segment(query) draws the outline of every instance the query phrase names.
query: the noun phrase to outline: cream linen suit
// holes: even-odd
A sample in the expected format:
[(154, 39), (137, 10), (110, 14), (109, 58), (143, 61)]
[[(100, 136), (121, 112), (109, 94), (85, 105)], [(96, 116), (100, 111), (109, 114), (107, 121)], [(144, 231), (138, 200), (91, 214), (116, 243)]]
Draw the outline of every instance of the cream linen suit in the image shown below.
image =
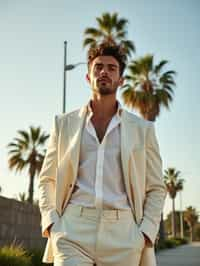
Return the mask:
[[(166, 193), (165, 187), (162, 180), (162, 163), (159, 152), (159, 147), (156, 138), (153, 123), (142, 119), (124, 110), (121, 115), (122, 116), (121, 125), (121, 156), (125, 188), (134, 217), (136, 222), (139, 226), (140, 230), (148, 236), (152, 244), (151, 246), (146, 246), (143, 250), (140, 266), (152, 266), (156, 265), (153, 245), (158, 232), (160, 219)], [(47, 151), (39, 178), (39, 203), (42, 219), (42, 233), (43, 237), (47, 237), (47, 227), (51, 224), (56, 222), (63, 213), (71, 196), (76, 181), (79, 163), (79, 156), (82, 130), (86, 116), (87, 106), (68, 114), (56, 116), (50, 137)], [(51, 238), (48, 239), (43, 259), (43, 261), (49, 263), (53, 262)]]

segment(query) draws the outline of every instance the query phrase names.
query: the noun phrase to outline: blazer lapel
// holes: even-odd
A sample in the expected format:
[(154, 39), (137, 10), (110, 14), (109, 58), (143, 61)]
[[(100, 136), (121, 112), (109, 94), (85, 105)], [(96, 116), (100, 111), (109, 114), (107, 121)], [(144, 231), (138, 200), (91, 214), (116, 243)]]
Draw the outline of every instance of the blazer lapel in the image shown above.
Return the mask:
[(65, 207), (68, 194), (68, 190), (67, 185), (63, 187), (63, 184), (75, 183), (75, 180), (77, 176), (78, 167), (80, 150), (80, 144), (82, 131), (86, 115), (86, 105), (79, 111), (78, 115), (71, 115), (68, 119), (68, 126), (63, 134), (63, 142), (61, 145), (66, 143), (65, 142), (64, 138), (67, 139), (69, 143), (66, 147), (64, 154), (60, 160), (58, 165), (57, 174), (58, 175), (57, 182), (57, 190), (56, 203), (59, 214), (61, 215), (62, 211)]
[(75, 179), (76, 178), (78, 169), (79, 159), (80, 153), (80, 149), (81, 137), (84, 124), (86, 116), (87, 107), (85, 105), (80, 111), (78, 115), (79, 116), (75, 118), (77, 119), (71, 119), (70, 124), (70, 136), (72, 136), (71, 140), (70, 147), (72, 147), (70, 154), (74, 175)]

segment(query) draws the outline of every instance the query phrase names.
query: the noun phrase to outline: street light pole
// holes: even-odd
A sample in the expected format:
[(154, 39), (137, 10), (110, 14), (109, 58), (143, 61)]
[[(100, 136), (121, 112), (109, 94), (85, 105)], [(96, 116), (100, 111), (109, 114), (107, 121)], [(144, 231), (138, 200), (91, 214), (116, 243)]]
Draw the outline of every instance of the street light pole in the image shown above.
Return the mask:
[(84, 64), (86, 64), (86, 62), (78, 62), (80, 63), (73, 64), (69, 64), (65, 66), (65, 71), (69, 71), (72, 70), (78, 66)]
[(63, 78), (63, 113), (65, 113), (66, 109), (66, 71), (65, 67), (66, 69), (67, 59), (67, 41), (64, 41), (64, 67), (63, 71), (64, 69)]
[(80, 65), (85, 64), (87, 63), (83, 62), (79, 62), (75, 64), (71, 64), (67, 65), (67, 41), (64, 41), (64, 66), (63, 73), (64, 71), (63, 76), (63, 113), (67, 112), (66, 111), (66, 84), (67, 86), (66, 80), (66, 76), (67, 76), (66, 72), (71, 70)]

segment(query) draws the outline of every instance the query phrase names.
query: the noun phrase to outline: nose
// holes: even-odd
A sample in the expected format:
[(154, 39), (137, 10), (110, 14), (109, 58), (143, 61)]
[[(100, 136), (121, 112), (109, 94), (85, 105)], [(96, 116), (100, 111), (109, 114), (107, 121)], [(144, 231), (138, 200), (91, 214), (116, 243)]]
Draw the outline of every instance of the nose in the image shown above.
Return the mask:
[(102, 67), (101, 72), (100, 70), (101, 75), (105, 75), (106, 73), (106, 76), (108, 72), (106, 67)]

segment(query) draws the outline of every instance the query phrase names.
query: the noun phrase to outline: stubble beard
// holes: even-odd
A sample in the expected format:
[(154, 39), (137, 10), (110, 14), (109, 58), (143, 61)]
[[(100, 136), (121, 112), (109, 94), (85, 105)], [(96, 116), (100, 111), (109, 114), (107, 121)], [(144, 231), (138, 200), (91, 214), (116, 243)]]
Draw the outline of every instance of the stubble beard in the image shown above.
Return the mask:
[(110, 84), (110, 86), (101, 84), (97, 84), (96, 88), (93, 90), (103, 96), (108, 95), (116, 94), (117, 89), (118, 85), (117, 82), (112, 83), (114, 84)]
[(97, 89), (99, 90), (98, 91), (100, 95), (110, 95), (115, 93), (117, 91), (111, 88), (105, 87), (101, 87)]

